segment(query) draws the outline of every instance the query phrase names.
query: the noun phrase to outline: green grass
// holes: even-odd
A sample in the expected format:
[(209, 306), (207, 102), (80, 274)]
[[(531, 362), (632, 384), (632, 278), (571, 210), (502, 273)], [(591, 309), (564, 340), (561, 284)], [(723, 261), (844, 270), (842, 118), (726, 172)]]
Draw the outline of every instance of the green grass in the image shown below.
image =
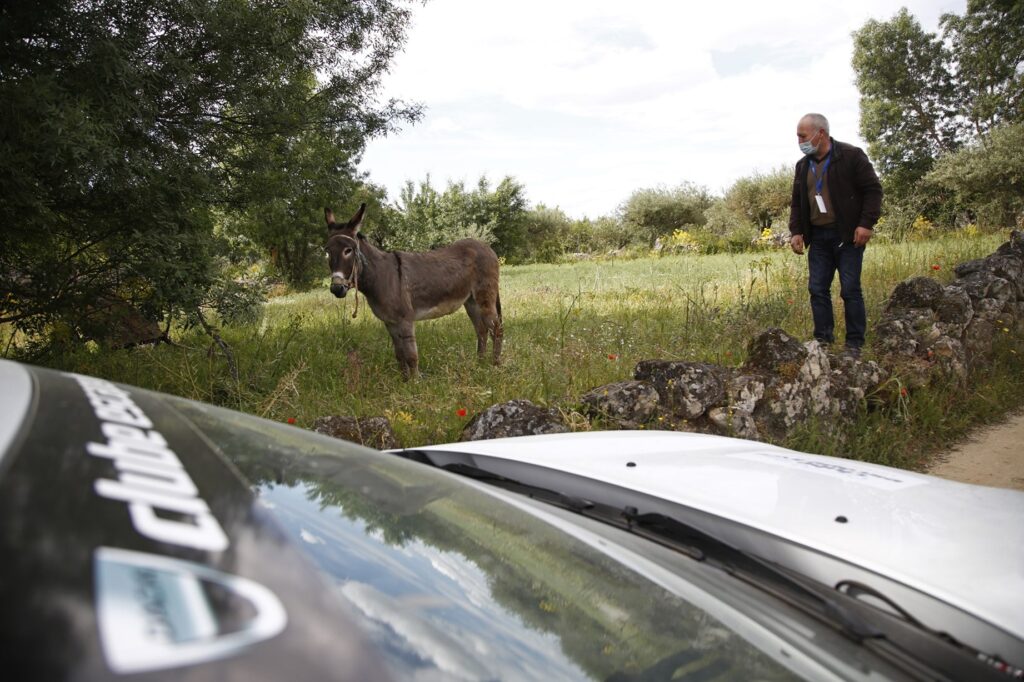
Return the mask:
[[(775, 325), (802, 339), (810, 338), (811, 322), (806, 286), (806, 261), (787, 250), (747, 254), (695, 255), (503, 268), (501, 288), (505, 334), (503, 361), (499, 368), (476, 359), (474, 332), (463, 312), (416, 325), (422, 378), (406, 383), (401, 378), (387, 332), (362, 300), (357, 318), (352, 319), (354, 298), (336, 299), (325, 288), (269, 300), (258, 323), (221, 329), (238, 361), (240, 381), (232, 380), (220, 350), (201, 332), (178, 332), (175, 345), (112, 351), (85, 348), (50, 362), (55, 366), (218, 404), (307, 427), (321, 415), (387, 416), (404, 446), (456, 440), (469, 417), (457, 416), (461, 408), (471, 415), (495, 403), (521, 398), (561, 409), (571, 417), (580, 395), (598, 385), (631, 378), (634, 365), (645, 358), (680, 359), (735, 365), (742, 363), (750, 337)], [(956, 263), (990, 254), (1005, 239), (1001, 234), (969, 238), (956, 236), (901, 244), (873, 243), (866, 256), (863, 279), (870, 326), (877, 320), (893, 286), (905, 278), (924, 275), (948, 282)], [(919, 445), (908, 441), (923, 434), (907, 432), (907, 420), (890, 429), (891, 416), (867, 413), (842, 454), (911, 467), (923, 461)], [(931, 410), (931, 431), (947, 439), (963, 432), (958, 404), (929, 406), (915, 394), (910, 414)], [(830, 444), (806, 429), (789, 443), (812, 451), (827, 452)], [(991, 378), (1023, 387), (1021, 366), (1006, 365), (1011, 379)], [(1012, 392), (995, 402), (1010, 404), (1017, 400)], [(838, 321), (842, 319), (841, 303), (836, 295)]]

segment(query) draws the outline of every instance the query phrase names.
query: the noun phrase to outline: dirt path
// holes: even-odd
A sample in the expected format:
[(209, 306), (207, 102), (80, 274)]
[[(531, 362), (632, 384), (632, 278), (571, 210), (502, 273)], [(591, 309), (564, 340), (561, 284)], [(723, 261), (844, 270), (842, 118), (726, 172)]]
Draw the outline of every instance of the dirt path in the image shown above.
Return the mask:
[(1024, 410), (1012, 414), (1005, 422), (982, 428), (973, 433), (964, 443), (942, 456), (929, 468), (928, 473), (952, 480), (1024, 491)]

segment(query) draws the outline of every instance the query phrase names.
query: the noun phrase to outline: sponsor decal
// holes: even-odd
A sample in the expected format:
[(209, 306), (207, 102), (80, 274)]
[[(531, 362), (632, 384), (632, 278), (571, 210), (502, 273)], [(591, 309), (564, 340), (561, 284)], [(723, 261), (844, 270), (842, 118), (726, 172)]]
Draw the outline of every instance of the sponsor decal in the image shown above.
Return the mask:
[[(287, 624), (286, 612), (276, 596), (260, 584), (195, 563), (146, 553), (100, 546), (94, 553), (95, 590), (100, 637), (105, 657), (112, 670), (120, 674), (145, 672), (206, 662), (234, 655), (241, 649), (278, 635)], [(220, 592), (219, 608), (215, 608), (208, 596), (211, 590)], [(230, 596), (225, 607), (224, 593)], [(228, 610), (230, 618), (221, 618)]]
[(199, 496), (197, 487), (163, 436), (153, 428), (153, 423), (126, 391), (105, 380), (68, 374), (82, 387), (98, 419), (105, 441), (86, 443), (85, 449), (92, 456), (110, 459), (119, 473), (116, 480), (103, 478), (94, 482), (94, 491), (103, 498), (125, 503), (134, 529), (149, 539), (205, 551), (224, 551), (229, 545), (228, 537), (204, 500)]
[(755, 453), (735, 453), (733, 457), (755, 461), (772, 460), (777, 464), (790, 468), (816, 472), (831, 477), (849, 480), (854, 479), (869, 486), (881, 489), (892, 490), (917, 486), (923, 484), (924, 480), (902, 475), (896, 471), (886, 471), (882, 472), (859, 466), (854, 462), (841, 463), (795, 454), (785, 454), (770, 452), (757, 452)]
[[(138, 673), (198, 664), (237, 655), (244, 648), (279, 635), (287, 625), (287, 614), (278, 596), (259, 583), (194, 562), (122, 548), (98, 547), (93, 551), (93, 576), (98, 627), (103, 653), (111, 669), (118, 674)], [(148, 539), (189, 549), (220, 553), (229, 547), (229, 538), (213, 514), (177, 454), (128, 392), (105, 380), (69, 374), (83, 390), (99, 422), (102, 438), (85, 444), (84, 449), (90, 456), (111, 461), (117, 477), (95, 479), (92, 490), (101, 498), (124, 504), (133, 529)]]

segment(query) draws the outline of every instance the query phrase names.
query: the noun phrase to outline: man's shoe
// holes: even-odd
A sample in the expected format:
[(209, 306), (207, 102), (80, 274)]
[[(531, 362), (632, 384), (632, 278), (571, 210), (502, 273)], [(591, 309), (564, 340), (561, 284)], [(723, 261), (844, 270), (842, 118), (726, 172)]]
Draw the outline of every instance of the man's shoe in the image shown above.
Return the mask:
[(858, 346), (847, 345), (844, 349), (844, 355), (851, 358), (855, 359), (859, 359), (861, 355), (861, 348)]

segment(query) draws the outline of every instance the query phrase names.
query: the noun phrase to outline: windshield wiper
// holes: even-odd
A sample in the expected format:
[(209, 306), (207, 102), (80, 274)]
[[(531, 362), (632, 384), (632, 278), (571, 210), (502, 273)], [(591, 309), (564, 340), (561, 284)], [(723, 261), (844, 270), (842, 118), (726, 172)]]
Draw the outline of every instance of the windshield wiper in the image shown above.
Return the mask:
[(693, 526), (661, 513), (640, 513), (635, 506), (618, 507), (506, 477), (467, 463), (434, 464), (428, 451), (406, 450), (394, 454), (507, 490), (619, 528), (702, 562), (706, 562), (819, 620), (899, 667), (912, 677), (933, 680), (939, 679), (1006, 680), (1008, 667), (997, 657), (986, 654), (925, 626), (901, 608), (895, 608), (899, 616), (882, 611), (857, 599), (858, 594), (878, 595), (877, 590), (846, 580), (832, 588), (735, 547)]

